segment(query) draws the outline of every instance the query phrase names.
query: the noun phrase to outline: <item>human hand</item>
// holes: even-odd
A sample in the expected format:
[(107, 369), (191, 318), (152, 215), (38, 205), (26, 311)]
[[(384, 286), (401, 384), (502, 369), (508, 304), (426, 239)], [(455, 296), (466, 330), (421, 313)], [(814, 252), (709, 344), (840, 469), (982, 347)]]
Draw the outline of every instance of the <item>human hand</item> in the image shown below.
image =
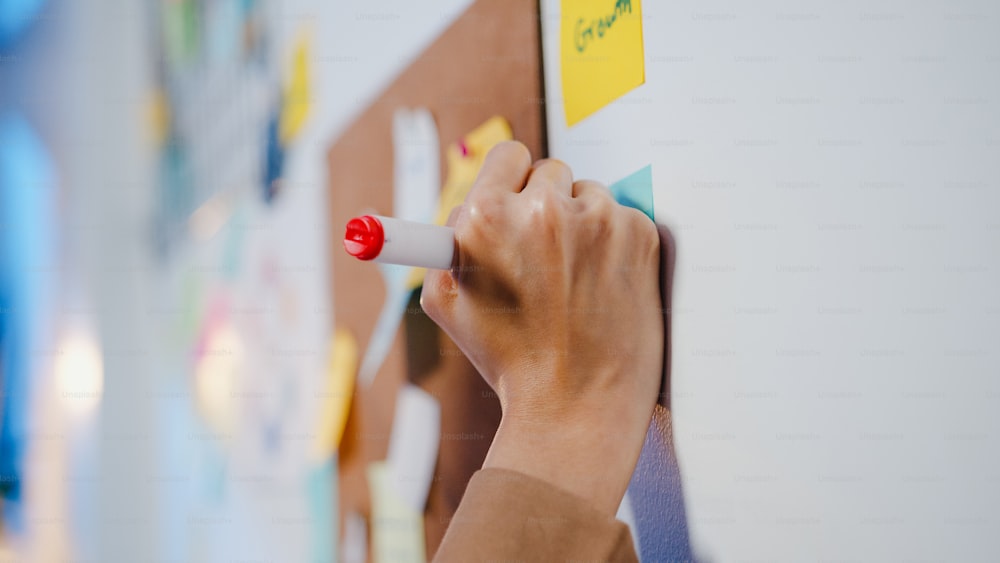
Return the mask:
[(624, 494), (642, 446), (660, 384), (663, 364), (663, 318), (659, 289), (659, 239), (655, 225), (642, 212), (617, 204), (606, 187), (591, 181), (573, 181), (570, 169), (558, 160), (543, 160), (532, 165), (528, 151), (521, 143), (506, 142), (491, 150), (465, 203), (451, 214), (458, 249), (452, 272), (428, 271), (420, 302), (427, 313), (453, 339), (497, 394), (503, 410), (502, 421), (483, 467), (513, 469), (547, 481), (591, 501), (599, 509), (613, 515)]

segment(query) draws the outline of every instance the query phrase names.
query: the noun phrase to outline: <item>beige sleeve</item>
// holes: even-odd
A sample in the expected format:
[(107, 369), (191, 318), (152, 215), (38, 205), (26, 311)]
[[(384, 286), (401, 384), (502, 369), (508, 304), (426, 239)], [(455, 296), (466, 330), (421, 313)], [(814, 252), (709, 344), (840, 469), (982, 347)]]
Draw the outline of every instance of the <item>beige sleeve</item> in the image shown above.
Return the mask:
[(484, 563), (489, 561), (546, 562), (578, 561), (607, 562), (633, 562), (637, 560), (628, 526), (613, 518), (603, 515), (583, 499), (542, 481), (517, 472), (499, 469), (484, 469), (475, 473), (449, 526), (434, 560), (438, 562)]

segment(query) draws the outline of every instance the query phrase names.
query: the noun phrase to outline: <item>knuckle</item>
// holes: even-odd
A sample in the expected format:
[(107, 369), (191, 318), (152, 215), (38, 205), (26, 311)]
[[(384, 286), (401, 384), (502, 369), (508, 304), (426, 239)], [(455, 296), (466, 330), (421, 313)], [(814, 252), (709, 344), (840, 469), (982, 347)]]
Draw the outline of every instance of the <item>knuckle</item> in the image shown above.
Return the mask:
[(438, 312), (437, 299), (433, 289), (434, 285), (428, 274), (423, 287), (419, 301), (420, 306), (423, 310), (431, 319), (436, 321)]
[(561, 160), (553, 158), (548, 158), (537, 161), (534, 167), (537, 169), (543, 166), (551, 168), (552, 175), (561, 178), (572, 179), (572, 172), (569, 166)]
[(536, 190), (530, 195), (531, 211), (533, 215), (537, 218), (547, 222), (561, 221), (565, 212), (564, 199), (553, 189), (547, 187)]
[(582, 241), (583, 240), (587, 246), (605, 244), (605, 240), (614, 229), (614, 224), (608, 217), (598, 216), (593, 218), (585, 220), (580, 228)]
[(419, 303), (424, 312), (439, 325), (447, 321), (446, 309), (451, 301), (449, 295), (453, 290), (453, 281), (449, 272), (429, 270), (425, 277), (424, 284), (422, 288)]
[(632, 221), (636, 234), (636, 240), (639, 241), (647, 252), (658, 256), (660, 243), (659, 234), (654, 222), (648, 218), (645, 214), (637, 210), (630, 210), (635, 212), (632, 215)]
[(464, 239), (473, 238), (485, 235), (488, 230), (500, 221), (503, 214), (503, 202), (499, 196), (490, 193), (478, 196), (472, 201), (468, 203), (461, 221), (456, 224), (456, 234)]
[(611, 197), (610, 192), (605, 193), (596, 193), (589, 199), (594, 210), (594, 212), (603, 216), (612, 216), (617, 208), (619, 204)]
[(609, 197), (605, 197), (602, 195), (594, 195), (585, 199), (584, 213), (587, 221), (608, 229), (615, 221), (617, 203)]
[(506, 153), (511, 158), (526, 163), (530, 165), (531, 159), (530, 152), (524, 144), (518, 141), (510, 140), (506, 140), (495, 145), (491, 152), (495, 151), (499, 153)]

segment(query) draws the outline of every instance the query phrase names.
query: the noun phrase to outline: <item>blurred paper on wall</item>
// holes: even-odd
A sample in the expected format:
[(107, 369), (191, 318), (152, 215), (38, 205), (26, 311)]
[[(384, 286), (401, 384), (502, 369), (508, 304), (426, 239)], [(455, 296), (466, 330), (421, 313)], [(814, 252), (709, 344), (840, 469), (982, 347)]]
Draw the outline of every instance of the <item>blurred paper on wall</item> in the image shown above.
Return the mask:
[(394, 160), (393, 217), (418, 222), (427, 222), (432, 219), (437, 208), (440, 190), (439, 143), (437, 131), (432, 114), (425, 108), (408, 109), (400, 108), (393, 114), (393, 148)]
[(368, 554), (368, 528), (364, 517), (355, 512), (350, 512), (345, 515), (344, 531), (340, 548), (340, 560), (344, 563), (366, 563)]
[(378, 268), (381, 273), (385, 284), (386, 296), (363, 357), (359, 373), (359, 381), (366, 386), (372, 383), (392, 345), (407, 304), (409, 294), (406, 289), (408, 277), (411, 271), (411, 267), (389, 264), (378, 264)]
[(441, 432), (440, 420), (441, 416), (440, 406), (435, 398), (421, 388), (408, 383), (401, 388), (397, 397), (395, 412), (386, 462), (389, 484), (393, 487), (399, 498), (405, 502), (415, 511), (423, 513), (429, 489), (433, 479)]

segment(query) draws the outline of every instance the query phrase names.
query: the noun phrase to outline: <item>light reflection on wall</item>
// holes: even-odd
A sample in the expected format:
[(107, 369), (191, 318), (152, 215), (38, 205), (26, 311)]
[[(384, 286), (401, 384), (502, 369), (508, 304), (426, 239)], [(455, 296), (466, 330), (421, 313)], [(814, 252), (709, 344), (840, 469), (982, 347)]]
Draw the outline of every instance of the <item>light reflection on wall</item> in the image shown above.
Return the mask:
[(104, 382), (103, 362), (100, 348), (94, 334), (88, 330), (77, 328), (66, 332), (60, 340), (55, 366), (56, 389), (62, 406), (71, 416), (88, 418), (93, 415), (100, 403), (103, 392)]
[(195, 371), (195, 391), (198, 407), (213, 432), (225, 441), (232, 436), (233, 428), (237, 417), (235, 395), (237, 380), (243, 361), (243, 346), (241, 338), (232, 325), (227, 322), (208, 332), (198, 353)]

